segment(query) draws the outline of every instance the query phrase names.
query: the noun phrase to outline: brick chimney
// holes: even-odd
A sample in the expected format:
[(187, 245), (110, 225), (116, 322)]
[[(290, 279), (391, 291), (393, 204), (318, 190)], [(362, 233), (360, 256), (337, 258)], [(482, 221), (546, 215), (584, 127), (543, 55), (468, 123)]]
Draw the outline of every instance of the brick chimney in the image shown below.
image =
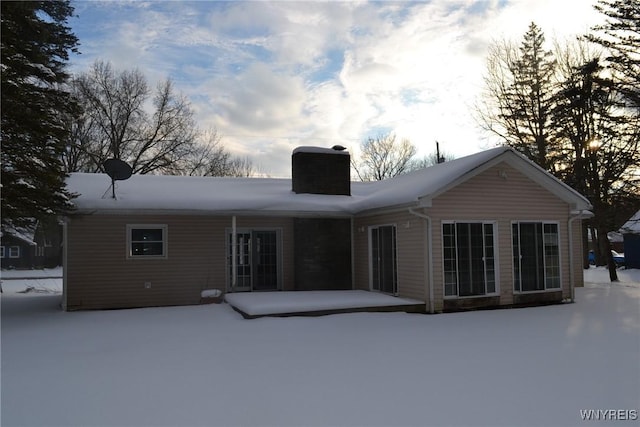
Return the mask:
[(328, 195), (350, 195), (350, 156), (344, 147), (337, 145), (332, 148), (310, 147), (299, 147), (294, 150), (292, 156), (292, 190), (296, 193), (323, 194)]

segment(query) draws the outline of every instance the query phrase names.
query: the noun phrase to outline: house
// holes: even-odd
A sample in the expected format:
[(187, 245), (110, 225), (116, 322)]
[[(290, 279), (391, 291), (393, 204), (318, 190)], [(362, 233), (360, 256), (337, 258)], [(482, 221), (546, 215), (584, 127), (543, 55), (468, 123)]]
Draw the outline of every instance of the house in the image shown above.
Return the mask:
[(640, 269), (640, 209), (621, 227), (619, 231), (623, 236), (625, 263), (625, 269), (633, 268)]
[(1, 249), (0, 256), (2, 269), (17, 269), (50, 268), (62, 265), (62, 223), (56, 218), (50, 218), (22, 227), (7, 227), (1, 238)]
[(33, 268), (35, 262), (37, 245), (35, 241), (35, 226), (31, 227), (7, 227), (0, 237), (0, 261), (2, 269), (26, 269)]
[(111, 197), (110, 178), (100, 174), (72, 174), (68, 179), (69, 190), (80, 195), (75, 199), (76, 211), (65, 220), (64, 306), (66, 310), (198, 304), (203, 290), (216, 288), (228, 292), (361, 289), (424, 301), (425, 311), (434, 312), (485, 307), (539, 304), (573, 300), (573, 287), (583, 285), (582, 266), (581, 219), (591, 216), (589, 201), (509, 147), (496, 148), (379, 182), (350, 182), (350, 158), (347, 151), (301, 146), (292, 153), (292, 179), (157, 176), (137, 175), (116, 183), (115, 198)]

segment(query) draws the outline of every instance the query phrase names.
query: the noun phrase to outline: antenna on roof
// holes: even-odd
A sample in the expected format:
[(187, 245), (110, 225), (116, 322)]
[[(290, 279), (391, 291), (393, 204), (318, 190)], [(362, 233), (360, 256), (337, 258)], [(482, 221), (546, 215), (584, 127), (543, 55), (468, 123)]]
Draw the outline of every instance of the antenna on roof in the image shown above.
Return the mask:
[(439, 143), (440, 142), (436, 141), (436, 160), (437, 164), (444, 163), (445, 161), (445, 157), (440, 155), (440, 150)]
[(112, 181), (111, 183), (112, 191), (112, 198), (116, 199), (115, 192), (115, 180), (126, 180), (131, 177), (133, 171), (131, 167), (125, 162), (119, 159), (108, 159), (104, 161), (103, 166), (105, 171)]

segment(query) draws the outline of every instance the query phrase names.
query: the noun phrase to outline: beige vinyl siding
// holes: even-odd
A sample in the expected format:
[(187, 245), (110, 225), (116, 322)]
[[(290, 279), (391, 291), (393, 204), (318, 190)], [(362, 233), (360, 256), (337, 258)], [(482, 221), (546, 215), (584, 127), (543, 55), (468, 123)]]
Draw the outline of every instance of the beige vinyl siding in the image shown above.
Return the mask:
[(426, 281), (426, 270), (424, 246), (425, 242), (424, 234), (425, 230), (423, 219), (405, 212), (371, 216), (359, 217), (354, 220), (354, 281), (356, 289), (370, 290), (369, 227), (373, 226), (390, 225), (396, 225), (397, 279), (399, 296), (426, 301), (425, 287)]
[[(226, 230), (231, 228), (231, 217), (221, 217), (166, 215), (77, 215), (70, 217), (67, 229), (66, 300), (68, 309), (82, 309), (197, 304), (202, 290), (211, 288), (226, 289)], [(167, 259), (127, 259), (127, 224), (157, 224), (167, 225)], [(293, 227), (291, 218), (238, 218), (237, 227), (258, 228), (278, 228), (282, 230), (282, 282), (285, 289), (293, 289)], [(150, 283), (150, 287), (145, 287), (145, 283)]]
[[(563, 298), (570, 298), (569, 246), (567, 229), (570, 210), (570, 206), (505, 163), (501, 163), (481, 173), (433, 199), (432, 206), (424, 211), (432, 220), (434, 268), (434, 298), (436, 311), (441, 311), (443, 306), (442, 221), (496, 221), (494, 233), (497, 233), (498, 244), (496, 256), (500, 290), (500, 305), (513, 304), (512, 230), (512, 221), (542, 221), (557, 222), (559, 226), (561, 274)], [(574, 257), (580, 253), (579, 232), (574, 230)]]

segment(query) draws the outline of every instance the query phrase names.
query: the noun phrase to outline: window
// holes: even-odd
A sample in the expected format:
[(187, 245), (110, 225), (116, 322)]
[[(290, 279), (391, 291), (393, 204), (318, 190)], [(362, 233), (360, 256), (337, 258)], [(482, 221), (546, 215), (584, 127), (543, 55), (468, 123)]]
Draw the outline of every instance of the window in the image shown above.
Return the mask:
[(127, 258), (146, 259), (167, 258), (167, 225), (127, 225), (127, 235), (128, 245)]
[(559, 237), (558, 224), (537, 222), (520, 222), (512, 224), (514, 279), (514, 290), (522, 292), (541, 291), (561, 288), (559, 248)]
[(9, 258), (19, 258), (20, 256), (20, 247), (18, 246), (10, 246), (9, 249)]
[(5, 252), (5, 246), (0, 246), (0, 258), (4, 258), (6, 257)]
[(445, 297), (456, 297), (479, 296), (493, 294), (497, 292), (495, 268), (494, 223), (472, 222), (474, 223), (443, 223), (443, 252)]

